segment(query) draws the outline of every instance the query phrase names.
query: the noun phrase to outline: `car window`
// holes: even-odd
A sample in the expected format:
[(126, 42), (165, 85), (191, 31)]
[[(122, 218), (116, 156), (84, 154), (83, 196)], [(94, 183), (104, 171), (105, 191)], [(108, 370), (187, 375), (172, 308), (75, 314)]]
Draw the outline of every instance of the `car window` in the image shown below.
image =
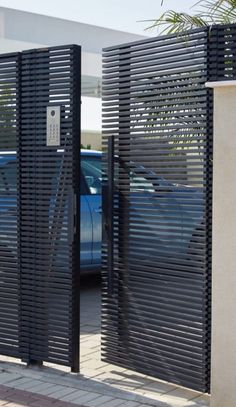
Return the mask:
[[(137, 192), (146, 193), (144, 192), (155, 193), (155, 176), (149, 171), (140, 165), (130, 164), (128, 166), (126, 162), (121, 164), (123, 172), (122, 177), (124, 176), (124, 170), (127, 175), (126, 184), (130, 192)], [(119, 161), (117, 161), (117, 165), (115, 165), (115, 173), (114, 177), (115, 181), (119, 180), (119, 167), (120, 169)]]
[(102, 179), (101, 166), (101, 160), (99, 157), (87, 156), (82, 156), (81, 159), (81, 167), (85, 181), (89, 190), (90, 194), (101, 194), (101, 183)]
[(84, 177), (83, 173), (81, 171), (80, 176), (80, 195), (88, 195), (89, 193), (89, 191), (86, 183)]
[(151, 192), (151, 193), (155, 192), (155, 190), (152, 182), (151, 182), (146, 178), (142, 176), (141, 176), (134, 171), (131, 171), (130, 174), (130, 190), (133, 192)]

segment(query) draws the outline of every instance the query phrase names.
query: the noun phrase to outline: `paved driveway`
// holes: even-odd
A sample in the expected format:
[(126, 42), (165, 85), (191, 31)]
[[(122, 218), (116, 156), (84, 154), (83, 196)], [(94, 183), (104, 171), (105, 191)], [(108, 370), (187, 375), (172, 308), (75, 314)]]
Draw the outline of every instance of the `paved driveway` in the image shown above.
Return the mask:
[(196, 392), (187, 390), (165, 382), (154, 380), (153, 378), (111, 365), (101, 362), (100, 344), (101, 338), (100, 332), (101, 300), (100, 279), (90, 277), (82, 280), (81, 301), (81, 373), (92, 380), (103, 385), (105, 393), (115, 397), (119, 396), (127, 400), (143, 403), (143, 404), (164, 407), (180, 407), (185, 406), (192, 407), (209, 406), (209, 397)]
[(19, 360), (17, 364), (13, 358), (0, 357), (0, 406), (15, 407), (31, 406), (36, 407), (68, 407), (73, 405), (91, 407), (140, 407), (144, 406), (167, 407), (204, 407), (210, 405), (208, 396), (181, 388), (134, 372), (101, 362), (100, 341), (100, 280), (91, 276), (82, 280), (81, 299), (81, 371), (79, 375), (70, 373), (68, 368), (45, 364), (44, 368), (26, 368)]

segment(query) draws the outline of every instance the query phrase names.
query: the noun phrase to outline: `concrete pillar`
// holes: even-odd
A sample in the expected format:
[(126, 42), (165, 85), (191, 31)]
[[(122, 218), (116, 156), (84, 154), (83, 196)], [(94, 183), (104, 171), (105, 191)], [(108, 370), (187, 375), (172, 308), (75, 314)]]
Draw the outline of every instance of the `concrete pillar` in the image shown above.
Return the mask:
[(211, 407), (236, 407), (236, 401), (236, 81), (225, 81), (221, 82), (210, 82), (205, 85), (214, 88), (214, 149), (213, 180), (213, 270), (212, 299), (212, 354), (211, 399)]

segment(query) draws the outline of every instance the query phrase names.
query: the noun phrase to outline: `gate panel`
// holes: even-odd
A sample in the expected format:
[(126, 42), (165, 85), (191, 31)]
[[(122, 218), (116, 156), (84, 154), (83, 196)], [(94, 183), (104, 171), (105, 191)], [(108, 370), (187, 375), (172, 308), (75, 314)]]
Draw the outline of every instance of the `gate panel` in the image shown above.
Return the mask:
[[(208, 31), (204, 29), (189, 33), (187, 38), (174, 35), (154, 38), (145, 41), (109, 48), (104, 51), (103, 124), (103, 136), (104, 150), (109, 144), (108, 159), (104, 161), (105, 180), (104, 185), (104, 210), (103, 283), (102, 346), (103, 360), (165, 380), (201, 391), (209, 391), (210, 351), (210, 297), (211, 243), (211, 202), (212, 108), (211, 95), (205, 86), (208, 76)], [(108, 144), (108, 136), (113, 137)]]
[[(79, 323), (79, 291), (78, 280), (80, 252), (78, 235), (79, 231), (79, 215), (80, 127), (80, 48), (75, 46), (62, 47), (22, 52), (22, 104), (20, 160), (21, 164), (21, 212), (20, 216), (21, 270), (22, 298), (21, 321), (21, 354), (27, 361), (47, 361), (71, 366), (73, 370), (78, 371)], [(61, 114), (61, 123), (60, 146), (47, 146), (47, 106), (60, 106)]]
[[(70, 366), (74, 372), (79, 370), (79, 278), (80, 256), (80, 140), (81, 50), (79, 46), (71, 45), (28, 51), (0, 56), (0, 297), (0, 353), (21, 358), (29, 363), (46, 361)], [(59, 120), (51, 122), (57, 112)]]
[[(54, 48), (22, 52), (22, 97), (21, 104), (20, 183), (21, 205), (20, 209), (21, 281), (21, 356), (28, 361), (46, 361), (70, 366), (77, 372), (79, 368), (79, 270), (80, 260), (79, 229), (80, 213), (79, 209), (80, 199), (79, 195), (80, 151), (80, 46), (63, 46)], [(47, 146), (47, 106), (56, 108), (60, 105), (60, 144), (53, 146)]]
[(6, 355), (19, 357), (19, 343), (18, 339), (19, 333), (18, 315), (19, 309), (19, 294), (18, 292), (19, 280), (18, 237), (17, 232), (17, 173), (18, 162), (15, 156), (16, 146), (18, 142), (19, 122), (19, 105), (20, 83), (20, 54), (9, 54), (0, 56), (0, 345), (1, 353)]

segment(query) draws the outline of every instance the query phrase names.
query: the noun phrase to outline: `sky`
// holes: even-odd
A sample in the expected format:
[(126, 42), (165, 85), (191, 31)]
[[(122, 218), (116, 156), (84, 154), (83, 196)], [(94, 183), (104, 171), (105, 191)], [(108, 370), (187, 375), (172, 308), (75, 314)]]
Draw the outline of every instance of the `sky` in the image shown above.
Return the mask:
[(18, 9), (76, 21), (115, 29), (145, 35), (153, 35), (156, 31), (148, 32), (144, 32), (144, 29), (151, 24), (147, 22), (141, 24), (140, 20), (154, 19), (161, 14), (164, 10), (171, 9), (178, 11), (190, 11), (190, 7), (195, 4), (198, 0), (164, 0), (163, 6), (161, 6), (161, 0), (37, 0), (0, 0), (0, 6)]

